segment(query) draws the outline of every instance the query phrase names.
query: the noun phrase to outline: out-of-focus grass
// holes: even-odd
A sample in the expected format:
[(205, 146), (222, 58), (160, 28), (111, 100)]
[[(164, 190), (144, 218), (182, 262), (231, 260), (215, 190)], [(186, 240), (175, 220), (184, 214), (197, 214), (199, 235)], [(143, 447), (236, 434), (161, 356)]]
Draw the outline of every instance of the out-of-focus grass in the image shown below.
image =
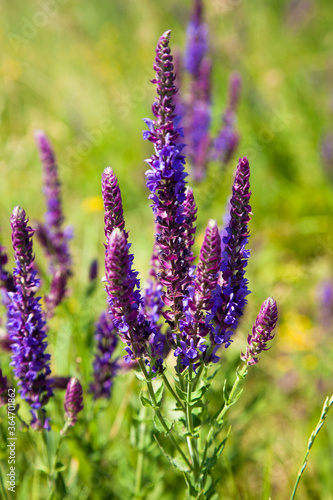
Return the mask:
[[(308, 437), (317, 420), (325, 396), (332, 391), (332, 329), (321, 326), (316, 288), (321, 279), (333, 276), (333, 243), (331, 232), (333, 209), (332, 187), (324, 171), (319, 153), (322, 136), (332, 129), (332, 82), (333, 16), (330, 1), (238, 1), (216, 0), (206, 3), (206, 17), (209, 24), (214, 65), (214, 128), (218, 126), (226, 95), (228, 73), (237, 68), (244, 80), (238, 123), (242, 140), (237, 154), (249, 156), (251, 164), (252, 206), (251, 239), (252, 256), (248, 268), (251, 291), (247, 313), (233, 346), (222, 355), (229, 379), (261, 301), (270, 293), (279, 302), (280, 322), (274, 346), (248, 376), (247, 389), (231, 417), (234, 429), (219, 469), (227, 478), (221, 481), (220, 498), (263, 499), (285, 499), (292, 488)], [(0, 198), (1, 229), (4, 242), (9, 246), (9, 215), (15, 203), (24, 206), (32, 221), (43, 212), (40, 167), (32, 135), (35, 128), (44, 129), (53, 141), (60, 167), (66, 221), (74, 226), (75, 236), (72, 247), (76, 277), (72, 280), (73, 293), (50, 324), (50, 343), (57, 374), (82, 373), (86, 386), (91, 371), (93, 322), (105, 305), (103, 286), (89, 299), (84, 295), (90, 261), (96, 257), (103, 263), (103, 216), (99, 197), (101, 171), (110, 163), (116, 172), (122, 190), (126, 222), (133, 245), (136, 266), (144, 279), (147, 270), (153, 235), (152, 215), (147, 200), (143, 160), (151, 154), (151, 145), (142, 142), (142, 117), (151, 116), (150, 107), (154, 97), (152, 65), (156, 41), (163, 31), (172, 28), (172, 46), (183, 46), (190, 2), (118, 1), (54, 1), (54, 9), (46, 13), (46, 3), (9, 1), (1, 7), (0, 102), (1, 125), (0, 150), (1, 171)], [(65, 454), (73, 456), (69, 473), (74, 498), (113, 498), (125, 498), (125, 485), (133, 479), (136, 452), (129, 449), (128, 430), (129, 416), (140, 408), (135, 398), (137, 384), (124, 374), (118, 379), (110, 406), (86, 401), (85, 417), (75, 436), (87, 425), (84, 443), (73, 437)], [(301, 499), (332, 499), (332, 455), (333, 437), (330, 418), (315, 447), (298, 494)], [(212, 165), (206, 182), (194, 188), (198, 206), (198, 243), (209, 217), (221, 220), (230, 190), (233, 166), (223, 173), (218, 165)], [(43, 472), (33, 477), (31, 468), (21, 472), (18, 498), (26, 498), (33, 484), (33, 498), (45, 498)], [(149, 498), (174, 498), (175, 474), (167, 470), (164, 478), (171, 491), (154, 491)], [(21, 437), (22, 461), (31, 457), (28, 439)], [(166, 464), (154, 458), (154, 474), (159, 475)], [(118, 415), (125, 394), (129, 394), (122, 421)], [(213, 397), (221, 398), (222, 374)], [(8, 359), (4, 354), (0, 359), (6, 373)], [(126, 443), (127, 459), (118, 442)], [(40, 249), (36, 246), (37, 261), (42, 259)], [(119, 429), (113, 427), (117, 412)], [(93, 449), (88, 443), (93, 436)]]

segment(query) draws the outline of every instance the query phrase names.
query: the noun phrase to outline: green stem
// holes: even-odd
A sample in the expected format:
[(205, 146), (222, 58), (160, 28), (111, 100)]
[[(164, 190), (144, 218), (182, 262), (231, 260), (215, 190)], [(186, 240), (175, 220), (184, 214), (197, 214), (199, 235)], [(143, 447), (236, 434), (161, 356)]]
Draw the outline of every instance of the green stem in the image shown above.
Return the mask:
[(229, 409), (234, 403), (234, 401), (233, 400), (239, 388), (239, 386), (246, 376), (248, 372), (248, 367), (246, 363), (241, 370), (237, 370), (236, 380), (235, 381), (228, 397), (228, 403), (224, 402), (222, 406), (215, 415), (213, 419), (213, 420), (217, 420), (217, 419), (221, 420), (225, 415)]
[(329, 410), (333, 403), (333, 394), (331, 397), (327, 397), (324, 403), (320, 418), (315, 429), (311, 434), (308, 443), (307, 450), (297, 477), (292, 494), (290, 500), (294, 500), (296, 494), (297, 488), (303, 473), (307, 465), (308, 459), (309, 454), (316, 437), (324, 424)]
[(192, 381), (193, 367), (191, 362), (189, 367), (188, 376), (187, 392), (186, 413), (186, 418), (188, 430), (191, 436), (187, 436), (187, 443), (193, 466), (193, 471), (195, 482), (197, 482), (200, 475), (200, 463), (198, 454), (197, 441), (196, 437), (194, 435), (194, 430), (193, 423), (191, 402), (192, 394)]
[(162, 376), (163, 382), (164, 380), (165, 385), (174, 398), (177, 402), (181, 408), (184, 412), (186, 411), (184, 406), (180, 399), (172, 387), (167, 378), (165, 374), (165, 372), (163, 372)]
[(140, 432), (138, 448), (139, 452), (138, 455), (136, 471), (135, 486), (135, 498), (140, 499), (140, 495), (142, 480), (143, 473), (144, 453), (143, 446), (144, 448), (144, 440), (146, 428), (145, 419), (145, 407), (142, 407), (140, 414)]
[(2, 469), (0, 464), (0, 480), (1, 488), (3, 493), (3, 497), (5, 500), (9, 500), (8, 499), (7, 491), (6, 491), (4, 482), (2, 474)]
[(189, 461), (172, 434), (172, 430), (168, 426), (163, 417), (158, 407), (153, 387), (148, 375), (146, 368), (142, 359), (139, 359), (139, 365), (143, 374), (145, 378), (150, 399), (154, 407), (155, 414), (158, 419), (165, 430), (170, 440), (190, 469), (192, 470), (192, 467)]

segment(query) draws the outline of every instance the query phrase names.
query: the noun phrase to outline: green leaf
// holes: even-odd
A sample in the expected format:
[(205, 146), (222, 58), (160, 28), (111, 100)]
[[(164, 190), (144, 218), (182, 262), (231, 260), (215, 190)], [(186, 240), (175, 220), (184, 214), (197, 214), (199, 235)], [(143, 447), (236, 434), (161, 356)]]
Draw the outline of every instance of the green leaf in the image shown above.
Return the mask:
[(156, 390), (155, 395), (158, 406), (160, 406), (162, 401), (164, 389), (164, 385), (163, 384)]
[(141, 381), (145, 381), (145, 378), (142, 372), (140, 371), (141, 372), (137, 371), (134, 371), (135, 376)]
[(153, 421), (155, 426), (159, 433), (163, 433), (166, 435), (169, 433), (173, 426), (169, 420), (165, 418), (164, 419), (165, 422), (168, 428), (168, 431), (167, 431), (159, 419), (156, 415), (155, 411), (153, 414)]
[(176, 391), (178, 395), (181, 400), (187, 402), (187, 393), (182, 390), (176, 385), (176, 387), (175, 385)]
[(209, 385), (203, 385), (203, 386), (198, 389), (199, 390), (194, 391), (191, 395), (191, 400), (192, 402), (201, 400), (201, 399), (203, 396), (207, 391), (209, 387)]
[(166, 452), (161, 444), (155, 435), (154, 436), (155, 440), (160, 450), (172, 466), (177, 470), (179, 470), (183, 472), (187, 473), (191, 472), (187, 465), (180, 457), (174, 458), (172, 457)]
[(61, 473), (59, 473), (56, 479), (56, 490), (60, 497), (61, 498), (65, 498), (67, 495), (67, 491), (65, 482)]
[(198, 492), (194, 487), (192, 483), (191, 482), (190, 477), (187, 475), (189, 474), (184, 473), (185, 482), (186, 482), (190, 496), (193, 497), (197, 498)]
[(142, 405), (146, 407), (150, 407), (153, 408), (153, 406), (149, 399), (148, 399), (143, 395), (143, 391), (141, 391), (140, 394), (140, 398)]

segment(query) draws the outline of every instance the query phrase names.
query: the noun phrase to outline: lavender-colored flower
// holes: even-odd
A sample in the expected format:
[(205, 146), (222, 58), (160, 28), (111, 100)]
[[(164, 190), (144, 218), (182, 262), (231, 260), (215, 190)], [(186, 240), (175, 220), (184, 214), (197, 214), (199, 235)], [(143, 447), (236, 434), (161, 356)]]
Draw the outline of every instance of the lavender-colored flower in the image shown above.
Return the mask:
[(71, 377), (59, 376), (54, 376), (52, 379), (52, 388), (55, 389), (64, 390), (66, 389)]
[(146, 343), (154, 332), (150, 323), (140, 311), (142, 309), (143, 303), (140, 292), (140, 283), (137, 277), (137, 273), (132, 268), (133, 255), (129, 254), (129, 246), (125, 232), (116, 227), (109, 238), (105, 256), (105, 266), (106, 274), (105, 278), (111, 316), (119, 335), (123, 342), (127, 344), (126, 350), (128, 354), (124, 360), (129, 362), (136, 358), (144, 357), (146, 354)]
[(181, 131), (176, 128), (177, 118), (174, 112), (175, 107), (172, 100), (177, 91), (174, 85), (174, 79), (172, 59), (169, 46), (170, 31), (166, 31), (160, 38), (157, 47), (154, 68), (156, 72), (156, 77), (153, 81), (157, 86), (157, 96), (153, 105), (152, 110), (156, 120), (144, 119), (150, 131), (144, 132), (144, 138), (149, 140), (155, 145), (155, 154), (147, 162), (151, 168), (146, 172), (147, 186), (151, 193), (149, 197), (152, 201), (152, 207), (156, 218), (155, 222), (160, 225), (160, 232), (156, 234), (156, 241), (159, 248), (158, 255), (161, 270), (158, 275), (160, 282), (165, 288), (163, 300), (166, 305), (173, 307), (174, 314), (164, 310), (164, 317), (173, 324), (172, 328), (177, 328), (176, 324), (182, 313), (182, 297), (190, 281), (189, 270), (188, 252), (184, 235), (184, 216), (185, 186), (184, 157), (181, 153), (184, 145), (175, 143)]
[(276, 303), (273, 298), (270, 297), (265, 300), (256, 319), (252, 329), (252, 334), (249, 334), (247, 339), (248, 343), (246, 354), (241, 353), (241, 359), (249, 365), (257, 364), (259, 360), (258, 355), (263, 351), (268, 350), (267, 343), (274, 338), (273, 329), (274, 331), (278, 318), (278, 312)]
[(194, 0), (192, 17), (187, 29), (187, 44), (184, 57), (184, 63), (185, 67), (190, 74), (194, 76), (197, 76), (200, 70), (202, 61), (208, 50), (208, 29), (202, 20), (202, 0)]
[(119, 368), (118, 361), (117, 359), (111, 360), (112, 356), (116, 348), (118, 341), (117, 331), (112, 321), (111, 317), (107, 312), (103, 312), (100, 316), (95, 331), (95, 339), (97, 346), (97, 350), (93, 364), (94, 380), (90, 387), (90, 392), (94, 395), (94, 399), (103, 398), (110, 398), (112, 385)]
[(99, 260), (95, 259), (91, 262), (89, 269), (89, 281), (91, 282), (95, 281), (98, 275), (98, 261)]
[[(247, 158), (241, 158), (238, 163), (230, 201), (230, 219), (222, 240), (222, 252), (221, 275), (219, 279), (219, 284), (214, 292), (212, 314), (211, 319), (213, 319), (216, 325), (212, 339), (213, 344), (217, 344), (217, 347), (223, 344), (227, 347), (230, 345), (230, 338), (234, 331), (237, 327), (239, 318), (243, 313), (246, 302), (247, 304), (246, 296), (250, 293), (247, 287), (248, 281), (244, 276), (250, 251), (246, 249), (249, 236), (248, 223), (250, 220), (251, 208), (249, 204), (250, 194), (250, 186), (249, 182), (250, 170)], [(213, 357), (214, 362), (217, 359)]]
[(241, 76), (237, 73), (233, 73), (230, 78), (229, 83), (229, 95), (227, 108), (222, 118), (222, 128), (214, 142), (214, 150), (213, 155), (215, 159), (225, 163), (229, 162), (237, 147), (239, 142), (239, 135), (235, 129), (236, 113), (236, 109), (238, 104), (241, 87)]
[(185, 192), (184, 211), (184, 222), (183, 224), (185, 229), (184, 234), (185, 245), (187, 249), (186, 257), (187, 263), (191, 264), (195, 258), (193, 254), (192, 248), (195, 240), (196, 227), (195, 223), (197, 218), (197, 209), (195, 201), (193, 194), (193, 190), (188, 185)]
[(6, 405), (8, 400), (8, 390), (7, 377), (5, 377), (2, 373), (1, 367), (0, 369), (0, 407)]
[(66, 423), (68, 427), (74, 426), (77, 421), (78, 415), (83, 409), (83, 392), (82, 387), (80, 382), (76, 377), (72, 377), (69, 382), (67, 386), (64, 403), (65, 414), (66, 418)]
[(40, 131), (36, 131), (35, 136), (44, 172), (44, 192), (47, 209), (45, 216), (45, 224), (38, 224), (37, 235), (47, 255), (50, 265), (50, 271), (52, 275), (52, 280), (49, 294), (45, 298), (48, 316), (51, 316), (55, 307), (60, 303), (66, 294), (68, 278), (71, 276), (71, 259), (68, 247), (68, 242), (71, 236), (67, 230), (62, 228), (64, 219), (62, 210), (61, 199), (61, 186), (58, 174), (58, 169), (55, 158), (54, 152), (48, 139), (44, 133)]
[[(45, 353), (47, 346), (45, 329), (39, 297), (34, 296), (39, 285), (34, 268), (34, 260), (32, 244), (32, 238), (34, 231), (28, 224), (25, 212), (21, 207), (15, 207), (11, 216), (12, 240), (16, 265), (14, 272), (14, 280), (17, 292), (9, 292), (8, 319), (7, 326), (13, 354), (11, 364), (14, 368), (14, 373), (18, 380), (19, 391), (22, 398), (26, 400), (34, 410), (40, 411), (52, 395), (51, 381), (49, 377), (51, 371), (49, 365), (50, 355)], [(33, 424), (35, 428), (42, 428), (46, 422), (33, 411)]]
[(322, 325), (326, 328), (330, 328), (332, 326), (333, 312), (333, 280), (324, 280), (320, 282), (317, 288), (317, 296), (319, 315), (319, 320)]

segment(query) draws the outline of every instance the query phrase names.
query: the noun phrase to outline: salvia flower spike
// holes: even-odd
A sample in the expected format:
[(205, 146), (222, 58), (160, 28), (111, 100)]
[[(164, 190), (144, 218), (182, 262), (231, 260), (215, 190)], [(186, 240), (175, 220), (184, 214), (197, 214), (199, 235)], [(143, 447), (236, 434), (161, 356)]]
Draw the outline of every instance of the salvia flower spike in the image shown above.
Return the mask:
[(249, 202), (251, 193), (249, 181), (250, 171), (248, 159), (244, 157), (239, 160), (232, 190), (232, 195), (229, 203), (230, 209), (229, 222), (222, 237), (222, 253), (221, 272), (218, 285), (213, 295), (213, 319), (216, 325), (212, 341), (217, 347), (223, 344), (228, 348), (231, 336), (237, 327), (239, 318), (243, 313), (247, 301), (246, 296), (250, 293), (248, 289), (248, 282), (244, 275), (250, 253), (246, 248), (249, 236), (248, 224), (250, 220), (251, 209)]
[(144, 119), (150, 131), (144, 132), (144, 138), (149, 140), (155, 145), (155, 154), (147, 162), (150, 168), (146, 173), (147, 186), (151, 193), (149, 197), (152, 201), (152, 206), (156, 222), (161, 230), (155, 235), (158, 248), (158, 256), (160, 264), (159, 279), (165, 290), (163, 297), (164, 303), (172, 308), (176, 313), (172, 318), (169, 311), (165, 311), (164, 315), (166, 319), (173, 322), (173, 329), (177, 329), (177, 321), (182, 315), (182, 296), (190, 282), (188, 252), (184, 235), (185, 228), (184, 223), (185, 179), (187, 175), (184, 170), (185, 159), (181, 152), (185, 145), (175, 143), (182, 131), (176, 127), (178, 119), (174, 112), (175, 106), (173, 102), (173, 97), (177, 91), (174, 82), (173, 65), (169, 45), (170, 31), (166, 31), (160, 38), (157, 47), (154, 68), (156, 72), (156, 77), (152, 82), (156, 84), (157, 96), (152, 108), (156, 120)]
[(74, 426), (77, 421), (78, 415), (83, 409), (83, 392), (82, 387), (80, 382), (76, 377), (72, 377), (68, 383), (67, 387), (64, 401), (64, 405), (66, 421), (66, 426), (69, 427)]
[(253, 365), (258, 363), (260, 353), (266, 350), (268, 350), (267, 343), (274, 338), (274, 332), (278, 318), (278, 312), (276, 303), (273, 298), (270, 297), (265, 300), (256, 319), (252, 329), (252, 334), (248, 334), (248, 344), (246, 353), (241, 355), (241, 359), (247, 363), (247, 365)]
[(71, 237), (70, 231), (63, 228), (63, 223), (64, 219), (61, 201), (61, 186), (58, 173), (58, 169), (53, 149), (46, 135), (40, 131), (35, 131), (35, 137), (39, 152), (44, 174), (44, 192), (47, 209), (45, 216), (45, 223), (38, 225), (37, 232), (37, 236), (43, 246), (50, 263), (50, 271), (52, 276), (52, 280), (49, 294), (45, 298), (48, 316), (52, 316), (54, 308), (62, 301), (66, 294), (68, 278), (71, 276), (71, 259), (68, 246), (68, 242)]
[(39, 297), (34, 296), (39, 286), (39, 282), (34, 269), (34, 260), (32, 242), (34, 230), (30, 227), (24, 210), (19, 206), (14, 208), (11, 218), (12, 240), (16, 265), (14, 272), (14, 280), (17, 292), (9, 292), (8, 319), (7, 326), (13, 355), (11, 364), (14, 368), (14, 373), (18, 381), (20, 395), (31, 405), (33, 417), (32, 426), (38, 429), (48, 426), (48, 420), (42, 417), (42, 409), (52, 395), (51, 380), (49, 376), (51, 372), (49, 365), (50, 355), (45, 353), (47, 346), (45, 328)]

